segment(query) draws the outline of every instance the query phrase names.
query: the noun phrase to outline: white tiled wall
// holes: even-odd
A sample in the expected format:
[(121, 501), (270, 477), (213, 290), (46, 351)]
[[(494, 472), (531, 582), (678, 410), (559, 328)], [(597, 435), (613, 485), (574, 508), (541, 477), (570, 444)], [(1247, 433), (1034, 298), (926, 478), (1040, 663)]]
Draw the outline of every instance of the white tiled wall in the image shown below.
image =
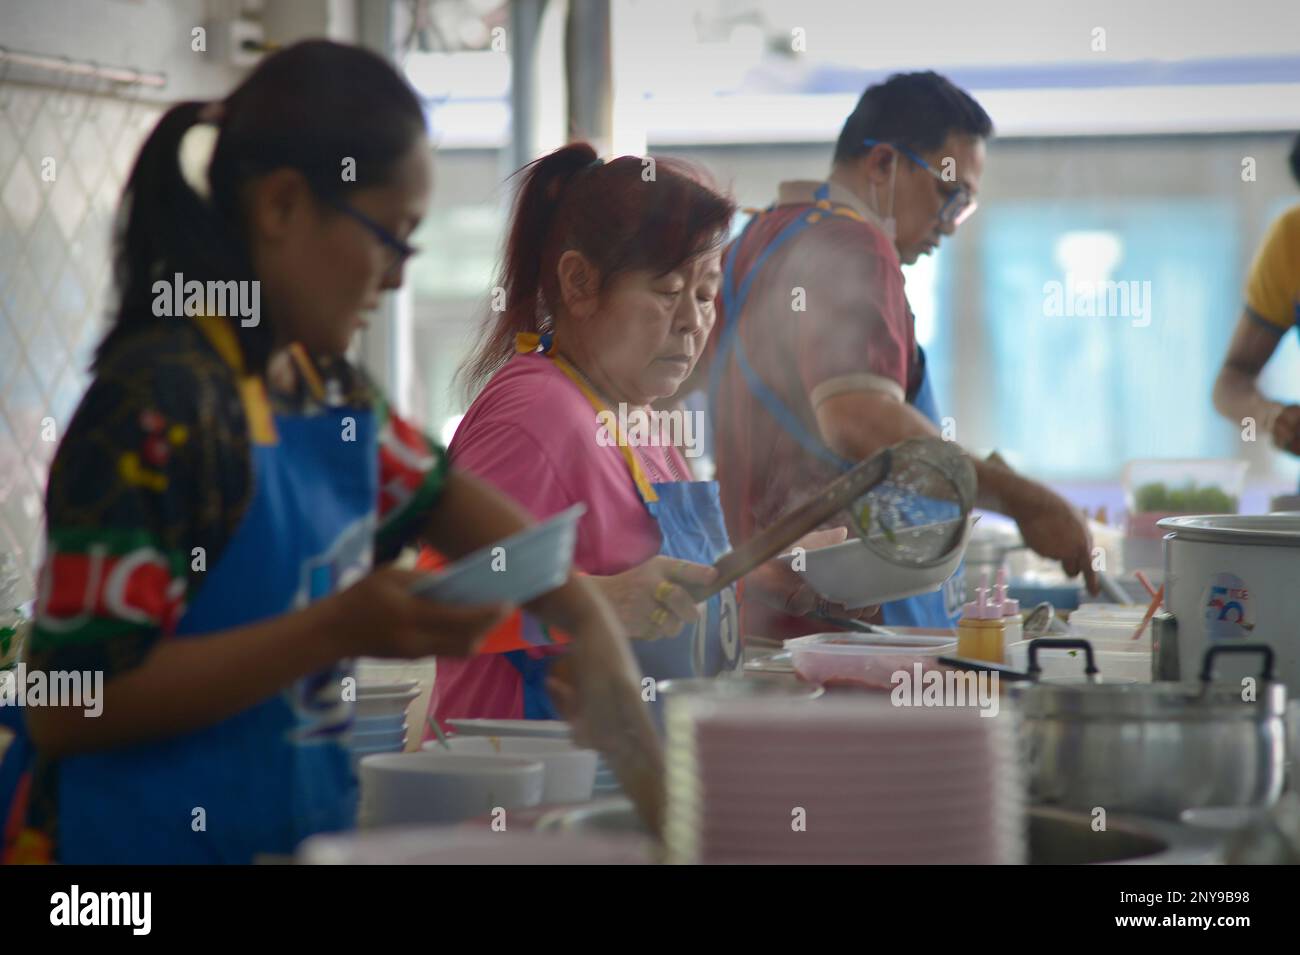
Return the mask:
[[(86, 384), (89, 358), (103, 330), (104, 313), (111, 306), (109, 237), (115, 206), (139, 144), (157, 117), (157, 107), (139, 101), (9, 83), (0, 85), (0, 552), (13, 552), (30, 576), (40, 560), (43, 494), (50, 460)], [(33, 576), (25, 582), (30, 593)]]

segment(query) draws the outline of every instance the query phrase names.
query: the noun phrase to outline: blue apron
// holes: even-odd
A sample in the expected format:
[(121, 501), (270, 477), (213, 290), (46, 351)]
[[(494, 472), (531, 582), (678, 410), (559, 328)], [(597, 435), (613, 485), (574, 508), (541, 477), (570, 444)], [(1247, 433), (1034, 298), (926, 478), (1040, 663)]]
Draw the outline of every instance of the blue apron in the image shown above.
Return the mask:
[[(650, 483), (630, 446), (619, 436), (618, 443), (643, 503), (660, 530), (660, 555), (712, 566), (730, 547), (716, 481), (681, 481)], [(657, 680), (676, 678), (711, 677), (736, 668), (741, 660), (738, 608), (734, 586), (727, 588), (707, 601), (698, 622), (686, 625), (677, 635), (655, 640), (635, 640), (630, 643), (644, 676)], [(551, 656), (536, 658), (521, 650), (503, 654), (522, 674), (525, 718), (559, 719), (544, 685)], [(552, 356), (558, 367), (574, 382), (597, 412), (605, 406), (563, 358)]]
[[(358, 787), (343, 740), (352, 720), (353, 703), (344, 699), (343, 678), (351, 675), (351, 660), (302, 679), (264, 702), (210, 727), (169, 739), (58, 761), (58, 860), (65, 863), (251, 863), (258, 854), (289, 855), (306, 836), (353, 827)], [(252, 435), (253, 494), (247, 511), (216, 565), (210, 568), (178, 624), (175, 639), (187, 639), (272, 618), (334, 593), (370, 569), (378, 496), (377, 426), (370, 409), (330, 408), (311, 416), (274, 416), (272, 426), (259, 428), (255, 419), (273, 420), (257, 389), (243, 389)], [(204, 327), (214, 339), (221, 333)]]
[[(846, 470), (855, 464), (832, 451), (818, 436), (810, 432), (801, 420), (768, 386), (750, 364), (738, 331), (741, 314), (751, 288), (762, 267), (776, 250), (814, 224), (831, 215), (840, 215), (864, 222), (860, 215), (849, 207), (830, 202), (828, 184), (821, 184), (814, 194), (815, 202), (809, 210), (784, 227), (759, 255), (737, 286), (736, 265), (739, 251), (749, 231), (762, 215), (755, 216), (732, 244), (724, 266), (723, 289), (723, 327), (718, 352), (710, 372), (710, 404), (715, 418), (719, 410), (718, 398), (723, 370), (732, 354), (751, 393), (787, 433), (809, 454), (838, 469)], [(883, 622), (888, 626), (947, 628), (955, 626), (963, 589), (963, 571), (960, 567), (941, 591), (886, 603), (881, 608)], [(940, 416), (925, 364), (924, 352), (917, 345), (918, 359), (921, 365), (920, 384), (907, 401), (936, 426), (940, 427)]]
[(30, 781), (30, 771), (34, 757), (34, 750), (25, 730), (20, 706), (0, 706), (0, 733), (7, 731), (12, 734), (11, 741), (0, 760), (0, 862), (4, 859), (5, 850), (11, 838), (15, 838), (24, 820), (15, 816), (26, 808), (26, 799), (21, 797), (19, 790), (25, 781)]

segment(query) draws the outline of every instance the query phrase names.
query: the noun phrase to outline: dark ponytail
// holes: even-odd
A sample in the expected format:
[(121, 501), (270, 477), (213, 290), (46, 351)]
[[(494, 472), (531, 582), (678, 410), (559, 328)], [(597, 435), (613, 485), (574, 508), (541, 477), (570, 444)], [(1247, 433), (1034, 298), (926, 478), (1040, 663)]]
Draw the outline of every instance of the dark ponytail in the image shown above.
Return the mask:
[(733, 201), (717, 192), (702, 169), (660, 156), (652, 160), (626, 156), (601, 164), (594, 149), (587, 143), (572, 143), (529, 164), (517, 173), (523, 177), (513, 212), (498, 285), (504, 290), (504, 310), (489, 318), (475, 352), (457, 372), (466, 393), (473, 396), (513, 353), (517, 333), (537, 332), (550, 323), (560, 303), (557, 270), (560, 256), (570, 248), (581, 252), (598, 270), (602, 289), (620, 273), (641, 268), (662, 276), (717, 246), (725, 239), (735, 208)]
[(514, 351), (515, 336), (519, 333), (540, 331), (545, 304), (541, 302), (543, 257), (549, 234), (556, 219), (562, 196), (570, 182), (582, 171), (595, 168), (598, 157), (593, 147), (586, 143), (574, 143), (561, 148), (527, 165), (516, 174), (523, 180), (517, 194), (498, 284), (504, 291), (505, 309), (485, 330), (484, 336), (474, 355), (458, 372), (467, 391), (477, 391)]
[[(300, 171), (318, 196), (327, 199), (386, 181), (394, 166), (425, 133), (424, 110), (411, 88), (383, 58), (363, 49), (319, 40), (299, 43), (270, 55), (220, 104), (181, 103), (164, 114), (142, 147), (124, 190), (114, 235), (114, 271), (119, 300), (114, 323), (95, 354), (99, 365), (121, 341), (152, 322), (179, 320), (153, 316), (154, 282), (181, 273), (186, 281), (255, 281), (242, 210), (243, 186), (256, 177), (286, 166)], [(178, 152), (185, 133), (209, 111), (219, 130), (207, 175), (211, 195), (204, 199), (184, 180)], [(248, 369), (263, 371), (274, 340), (274, 316), (263, 301), (263, 321), (249, 328), (235, 323)], [(356, 178), (343, 179), (343, 160), (352, 159)]]
[[(161, 278), (170, 281), (177, 271), (187, 280), (250, 279), (252, 271), (244, 241), (237, 228), (194, 191), (181, 174), (179, 155), (181, 139), (198, 120), (205, 103), (184, 101), (166, 112), (152, 131), (139, 154), (126, 185), (116, 224), (114, 271), (119, 297), (117, 318), (96, 352), (96, 364), (102, 363), (118, 343), (149, 322), (159, 320), (153, 313), (153, 284)], [(256, 327), (241, 329), (243, 349), (251, 366), (261, 367), (269, 350), (270, 322), (262, 322)]]

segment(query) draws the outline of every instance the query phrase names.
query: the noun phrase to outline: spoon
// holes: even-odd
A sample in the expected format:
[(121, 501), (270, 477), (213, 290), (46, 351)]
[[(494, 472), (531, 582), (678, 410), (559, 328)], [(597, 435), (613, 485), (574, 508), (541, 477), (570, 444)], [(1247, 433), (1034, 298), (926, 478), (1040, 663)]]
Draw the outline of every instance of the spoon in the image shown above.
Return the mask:
[(443, 747), (449, 750), (451, 749), (448, 739), (438, 723), (432, 715), (428, 715), (426, 719), (429, 726), (433, 731)]

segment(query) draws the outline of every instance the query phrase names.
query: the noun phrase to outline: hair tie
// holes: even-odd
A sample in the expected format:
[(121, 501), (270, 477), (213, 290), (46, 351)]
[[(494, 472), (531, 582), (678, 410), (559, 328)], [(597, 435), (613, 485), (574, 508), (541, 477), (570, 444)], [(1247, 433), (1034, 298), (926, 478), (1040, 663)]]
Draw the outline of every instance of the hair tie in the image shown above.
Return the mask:
[(207, 202), (211, 200), (211, 186), (209, 176), (209, 171), (220, 130), (215, 125), (205, 122), (199, 122), (189, 127), (182, 136), (178, 148), (178, 163), (183, 179), (197, 195)]
[(550, 354), (554, 346), (554, 330), (548, 330), (542, 333), (532, 332), (522, 332), (516, 334), (515, 349), (516, 353), (523, 354), (531, 354), (539, 351), (543, 354)]

